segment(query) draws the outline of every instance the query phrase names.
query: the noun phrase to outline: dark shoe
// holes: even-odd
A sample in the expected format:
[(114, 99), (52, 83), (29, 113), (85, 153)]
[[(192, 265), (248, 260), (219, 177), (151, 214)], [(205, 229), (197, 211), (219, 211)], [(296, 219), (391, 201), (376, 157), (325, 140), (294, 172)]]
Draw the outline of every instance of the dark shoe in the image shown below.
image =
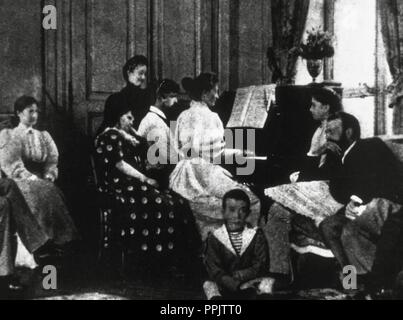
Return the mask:
[(8, 289), (11, 291), (22, 291), (26, 288), (25, 287), (19, 280), (15, 278), (15, 279), (10, 280), (10, 281), (8, 285)]
[(393, 290), (385, 289), (380, 289), (376, 291), (371, 291), (363, 290), (359, 291), (353, 298), (355, 300), (392, 300), (396, 298), (394, 294)]
[(17, 277), (13, 276), (8, 276), (4, 277), (0, 277), (0, 292), (4, 293), (11, 292), (20, 292), (24, 290), (26, 288), (25, 287), (20, 281)]
[(391, 300), (395, 299), (394, 291), (386, 289), (382, 289), (378, 291), (370, 294), (371, 301), (372, 300)]
[(257, 300), (273, 300), (275, 299), (275, 295), (273, 294), (258, 294), (257, 296)]
[(51, 265), (60, 264), (60, 261), (63, 256), (63, 249), (55, 245), (50, 242), (47, 242), (46, 244), (37, 250), (33, 253), (34, 257), (35, 260), (38, 265)]
[(246, 288), (248, 289), (241, 290), (238, 292), (238, 296), (237, 298), (241, 300), (256, 300), (257, 294), (256, 289), (254, 288)]

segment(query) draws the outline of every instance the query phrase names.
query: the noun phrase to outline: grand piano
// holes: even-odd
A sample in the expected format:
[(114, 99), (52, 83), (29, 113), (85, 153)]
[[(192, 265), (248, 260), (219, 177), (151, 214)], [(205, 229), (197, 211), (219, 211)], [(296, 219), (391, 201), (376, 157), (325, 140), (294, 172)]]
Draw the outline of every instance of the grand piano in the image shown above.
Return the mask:
[[(309, 110), (311, 105), (311, 93), (312, 89), (318, 86), (330, 86), (340, 95), (342, 95), (342, 88), (337, 84), (322, 83), (303, 86), (293, 85), (277, 86), (275, 90), (275, 103), (271, 105), (268, 111), (267, 119), (263, 127), (258, 129), (254, 128), (256, 145), (254, 150), (257, 157), (255, 171), (251, 176), (239, 176), (238, 179), (258, 185), (263, 188), (277, 185), (285, 183), (289, 183), (289, 175), (293, 172), (298, 171), (305, 156), (309, 149), (312, 136), (319, 123), (314, 121)], [(232, 113), (236, 94), (233, 90), (223, 93), (219, 99), (214, 110), (219, 115), (225, 126), (228, 122)], [(244, 127), (240, 128), (231, 128), (233, 131), (241, 129), (245, 131), (253, 128)], [(246, 138), (246, 131), (243, 136)]]

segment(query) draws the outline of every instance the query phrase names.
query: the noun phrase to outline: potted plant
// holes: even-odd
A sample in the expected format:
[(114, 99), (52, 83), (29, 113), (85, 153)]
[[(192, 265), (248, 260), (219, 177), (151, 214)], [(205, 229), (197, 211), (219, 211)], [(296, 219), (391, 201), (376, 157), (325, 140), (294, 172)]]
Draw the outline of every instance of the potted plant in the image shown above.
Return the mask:
[(328, 32), (313, 28), (313, 29), (307, 32), (307, 37), (306, 41), (301, 43), (297, 50), (299, 55), (303, 58), (307, 60), (307, 67), (308, 71), (312, 77), (314, 82), (321, 71), (323, 66), (323, 59), (333, 57), (334, 55), (333, 36)]

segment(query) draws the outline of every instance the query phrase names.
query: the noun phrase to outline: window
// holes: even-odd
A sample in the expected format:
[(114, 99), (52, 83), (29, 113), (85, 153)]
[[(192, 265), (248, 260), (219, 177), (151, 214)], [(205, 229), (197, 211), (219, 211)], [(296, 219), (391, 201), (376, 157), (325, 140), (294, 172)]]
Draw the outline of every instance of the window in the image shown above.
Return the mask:
[[(386, 86), (392, 81), (387, 64), (384, 45), (380, 29), (380, 22), (377, 15), (377, 0), (334, 0), (334, 6), (332, 14), (334, 23), (335, 49), (335, 55), (333, 59), (333, 67), (334, 81), (342, 83), (344, 91), (343, 103), (345, 111), (353, 114), (360, 120), (363, 138), (379, 134), (392, 134), (392, 110), (387, 108), (387, 97), (385, 93)], [(322, 27), (323, 16), (329, 1), (313, 0), (311, 5), (306, 28)], [(297, 84), (305, 84), (310, 82), (310, 78), (306, 79), (306, 61), (298, 64)]]

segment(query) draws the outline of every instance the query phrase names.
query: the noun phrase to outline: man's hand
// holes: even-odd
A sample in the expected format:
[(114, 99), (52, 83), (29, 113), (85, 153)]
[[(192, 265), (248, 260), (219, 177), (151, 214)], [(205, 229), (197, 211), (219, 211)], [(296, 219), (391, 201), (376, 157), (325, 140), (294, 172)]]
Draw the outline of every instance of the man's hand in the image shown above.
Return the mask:
[(345, 213), (346, 217), (351, 220), (355, 220), (356, 219), (358, 215), (357, 214), (357, 208), (356, 204), (352, 201), (351, 200), (347, 206), (346, 205)]
[(49, 174), (48, 173), (45, 177), (45, 180), (47, 180), (53, 183), (55, 180), (54, 176)]
[(327, 141), (327, 142), (316, 150), (316, 154), (321, 155), (323, 154), (328, 150), (337, 155), (340, 156), (342, 155), (342, 151), (340, 147), (334, 142), (330, 141)]
[(34, 181), (39, 179), (38, 176), (34, 175), (31, 176), (27, 179), (33, 181)]
[(300, 171), (298, 171), (293, 173), (289, 176), (289, 178), (291, 183), (296, 183), (299, 179)]
[(362, 204), (364, 202), (358, 197), (353, 195), (351, 198), (351, 200), (347, 206), (346, 205), (345, 213), (346, 217), (351, 220), (355, 220), (358, 217), (365, 211), (366, 207), (366, 206)]

